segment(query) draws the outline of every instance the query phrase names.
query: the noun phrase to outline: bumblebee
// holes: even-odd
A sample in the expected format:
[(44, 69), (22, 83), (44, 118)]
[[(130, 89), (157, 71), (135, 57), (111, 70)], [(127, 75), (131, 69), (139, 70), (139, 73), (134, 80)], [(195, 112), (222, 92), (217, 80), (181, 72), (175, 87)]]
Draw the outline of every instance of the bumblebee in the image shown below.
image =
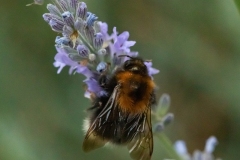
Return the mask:
[(97, 97), (91, 108), (89, 109), (91, 113), (89, 117), (86, 121), (86, 135), (83, 144), (83, 149), (85, 153), (103, 146), (108, 142), (117, 145), (127, 145), (131, 158), (137, 160), (150, 160), (153, 152), (153, 140), (151, 120), (151, 106), (155, 104), (155, 85), (152, 79), (148, 74), (148, 71), (146, 66), (141, 58), (126, 56), (130, 59), (126, 61), (116, 70), (113, 76), (104, 81), (101, 85), (108, 94), (108, 95)]

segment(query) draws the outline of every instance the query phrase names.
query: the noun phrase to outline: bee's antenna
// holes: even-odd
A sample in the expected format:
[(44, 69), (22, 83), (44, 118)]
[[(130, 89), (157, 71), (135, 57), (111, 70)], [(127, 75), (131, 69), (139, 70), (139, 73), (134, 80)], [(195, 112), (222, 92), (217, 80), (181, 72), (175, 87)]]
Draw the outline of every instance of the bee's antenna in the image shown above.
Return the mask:
[(122, 55), (117, 56), (120, 57), (127, 57), (132, 59), (134, 58), (128, 55), (124, 54)]
[[(134, 58), (128, 55), (124, 54), (122, 55), (117, 56), (120, 57), (127, 57), (131, 59), (132, 59)], [(144, 60), (144, 62), (152, 62), (152, 60)]]

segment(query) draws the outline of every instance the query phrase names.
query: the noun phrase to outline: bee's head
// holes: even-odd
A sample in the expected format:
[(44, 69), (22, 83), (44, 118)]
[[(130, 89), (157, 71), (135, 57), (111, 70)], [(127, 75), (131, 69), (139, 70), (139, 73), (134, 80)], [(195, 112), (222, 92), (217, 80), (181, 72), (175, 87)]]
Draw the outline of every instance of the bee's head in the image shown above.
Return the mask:
[(126, 71), (134, 72), (135, 73), (144, 74), (144, 75), (148, 74), (147, 68), (145, 64), (144, 65), (144, 61), (141, 58), (131, 57), (127, 55), (123, 55), (121, 56), (126, 56), (130, 58), (130, 59), (125, 61), (123, 65), (123, 69)]

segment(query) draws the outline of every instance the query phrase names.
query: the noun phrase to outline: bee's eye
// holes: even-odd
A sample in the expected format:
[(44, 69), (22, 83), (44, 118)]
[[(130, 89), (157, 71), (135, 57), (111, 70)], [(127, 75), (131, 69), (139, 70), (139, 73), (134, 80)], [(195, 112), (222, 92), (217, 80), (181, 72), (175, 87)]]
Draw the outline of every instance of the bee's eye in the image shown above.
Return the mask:
[(137, 65), (131, 60), (127, 60), (124, 64), (124, 69), (126, 70), (130, 70)]
[(124, 66), (124, 68), (128, 67), (131, 63), (130, 60), (126, 60), (128, 61), (125, 61)]

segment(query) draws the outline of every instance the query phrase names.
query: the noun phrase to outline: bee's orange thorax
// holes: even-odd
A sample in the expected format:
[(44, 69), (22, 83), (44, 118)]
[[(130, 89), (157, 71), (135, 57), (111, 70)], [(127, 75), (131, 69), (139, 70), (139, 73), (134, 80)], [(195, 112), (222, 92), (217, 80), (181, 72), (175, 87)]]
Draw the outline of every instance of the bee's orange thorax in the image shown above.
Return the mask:
[(151, 78), (147, 75), (144, 76), (140, 74), (135, 74), (129, 71), (125, 71), (117, 74), (116, 78), (121, 87), (120, 88), (119, 97), (118, 95), (117, 101), (121, 110), (129, 113), (136, 114), (143, 113), (149, 106), (151, 95), (153, 92), (155, 85)]

